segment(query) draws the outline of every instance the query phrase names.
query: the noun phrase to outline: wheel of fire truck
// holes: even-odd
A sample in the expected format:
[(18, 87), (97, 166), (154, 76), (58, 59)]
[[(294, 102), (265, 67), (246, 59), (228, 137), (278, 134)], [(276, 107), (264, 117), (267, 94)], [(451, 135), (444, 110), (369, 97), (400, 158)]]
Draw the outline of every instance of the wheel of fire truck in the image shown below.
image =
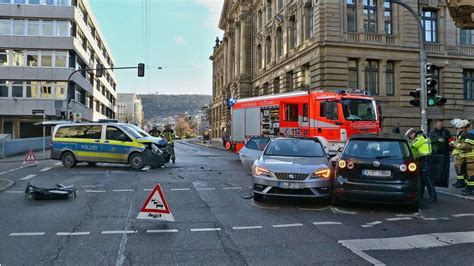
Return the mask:
[(224, 146), (227, 151), (230, 151), (232, 148), (232, 143), (229, 141), (225, 141)]

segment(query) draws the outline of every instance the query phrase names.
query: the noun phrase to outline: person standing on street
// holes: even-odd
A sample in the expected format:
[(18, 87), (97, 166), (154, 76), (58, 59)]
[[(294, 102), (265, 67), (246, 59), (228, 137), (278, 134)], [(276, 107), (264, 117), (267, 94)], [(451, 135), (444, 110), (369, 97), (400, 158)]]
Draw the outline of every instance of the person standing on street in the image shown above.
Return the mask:
[(410, 147), (418, 161), (421, 169), (420, 173), (421, 177), (421, 181), (420, 198), (422, 199), (424, 195), (425, 185), (427, 189), (429, 194), (429, 202), (433, 202), (437, 200), (437, 197), (434, 185), (431, 179), (431, 142), (429, 138), (421, 131), (417, 132), (414, 128), (410, 128), (410, 129), (406, 131), (405, 136), (408, 140)]
[(149, 131), (149, 134), (154, 137), (159, 137), (161, 134), (161, 132), (155, 124), (152, 128), (153, 129)]
[(443, 120), (436, 120), (435, 124), (435, 128), (430, 132), (429, 136), (431, 140), (432, 148), (432, 155), (437, 155), (437, 164), (441, 161), (442, 165), (442, 169), (440, 174), (441, 180), (449, 181), (450, 165), (450, 154), (449, 139), (451, 138), (451, 134), (443, 125)]
[(457, 176), (457, 180), (455, 184), (452, 185), (456, 188), (464, 188), (466, 185), (466, 172), (465, 155), (462, 150), (461, 147), (465, 140), (467, 136), (467, 132), (469, 128), (470, 122), (467, 120), (455, 119), (450, 122), (458, 129), (455, 140), (450, 142), (449, 144), (452, 149), (452, 154), (454, 158), (455, 169)]
[(464, 142), (458, 144), (454, 147), (461, 149), (461, 157), (464, 158), (465, 168), (465, 188), (462, 193), (462, 195), (469, 196), (474, 195), (474, 131), (472, 130), (468, 131), (471, 125), (469, 121), (463, 119), (464, 123), (463, 125), (463, 130), (467, 132)]
[(170, 148), (171, 157), (172, 163), (175, 163), (176, 158), (175, 155), (174, 147), (175, 135), (174, 131), (172, 130), (169, 124), (165, 124), (165, 127), (161, 135), (168, 143)]

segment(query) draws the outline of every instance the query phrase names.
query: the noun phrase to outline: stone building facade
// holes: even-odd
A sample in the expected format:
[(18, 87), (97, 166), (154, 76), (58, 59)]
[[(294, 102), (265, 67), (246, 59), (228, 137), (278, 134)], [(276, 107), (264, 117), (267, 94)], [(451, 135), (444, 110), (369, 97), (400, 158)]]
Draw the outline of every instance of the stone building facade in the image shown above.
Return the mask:
[[(331, 90), (351, 88), (364, 90), (376, 98), (381, 106), (384, 131), (390, 131), (398, 122), (402, 129), (420, 126), (419, 109), (408, 104), (411, 98), (409, 92), (420, 87), (419, 72), (419, 51), (418, 28), (415, 20), (407, 10), (386, 0), (225, 0), (218, 27), (225, 32), (222, 40), (216, 40), (213, 54), (210, 58), (213, 62), (213, 98), (211, 124), (213, 137), (220, 137), (223, 129), (230, 126), (230, 114), (226, 107), (225, 98), (241, 98), (300, 90)], [(408, 4), (420, 13), (425, 28), (424, 33), (429, 62), (440, 67), (436, 74), (439, 83), (438, 90), (448, 101), (444, 107), (433, 107), (428, 110), (429, 120), (443, 119), (448, 127), (448, 121), (456, 117), (470, 118), (474, 113), (474, 31), (457, 29), (443, 0), (433, 7), (433, 1), (423, 0), (418, 1), (408, 0)]]

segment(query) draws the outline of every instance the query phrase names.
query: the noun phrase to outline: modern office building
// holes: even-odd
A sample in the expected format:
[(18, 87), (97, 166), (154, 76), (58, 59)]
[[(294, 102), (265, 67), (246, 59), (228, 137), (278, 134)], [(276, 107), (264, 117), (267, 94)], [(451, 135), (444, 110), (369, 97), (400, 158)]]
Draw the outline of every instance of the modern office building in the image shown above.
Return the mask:
[[(217, 40), (211, 59), (213, 63), (212, 137), (219, 137), (224, 128), (230, 128), (230, 114), (226, 107), (226, 97), (240, 98), (301, 90), (333, 90), (351, 88), (363, 90), (376, 98), (381, 107), (383, 121), (382, 129), (389, 132), (398, 122), (402, 129), (420, 126), (419, 109), (411, 106), (409, 93), (420, 86), (418, 27), (413, 16), (404, 8), (385, 0), (251, 0), (237, 1), (225, 0), (218, 27), (225, 32), (223, 40)], [(420, 14), (424, 27), (424, 35), (429, 62), (440, 67), (436, 73), (439, 93), (448, 100), (445, 106), (429, 108), (428, 117), (431, 121), (442, 118), (447, 126), (452, 118), (472, 118), (474, 114), (474, 30), (461, 30), (455, 26), (444, 1), (406, 0), (409, 5)]]
[(144, 117), (143, 106), (140, 98), (136, 94), (132, 93), (119, 93), (117, 103), (117, 117), (119, 121), (128, 123), (132, 123), (136, 124), (141, 127), (145, 126), (144, 125)]
[(43, 110), (48, 120), (68, 119), (72, 114), (86, 121), (108, 118), (115, 118), (116, 106), (116, 81), (113, 71), (107, 69), (102, 77), (97, 77), (90, 71), (80, 71), (71, 76), (71, 81), (67, 84), (69, 75), (75, 70), (92, 69), (99, 63), (106, 67), (114, 67), (114, 62), (110, 50), (87, 0), (0, 0), (0, 133), (11, 134), (13, 138), (23, 138), (41, 135), (41, 128), (32, 124), (43, 119), (42, 115), (32, 115), (32, 110)]

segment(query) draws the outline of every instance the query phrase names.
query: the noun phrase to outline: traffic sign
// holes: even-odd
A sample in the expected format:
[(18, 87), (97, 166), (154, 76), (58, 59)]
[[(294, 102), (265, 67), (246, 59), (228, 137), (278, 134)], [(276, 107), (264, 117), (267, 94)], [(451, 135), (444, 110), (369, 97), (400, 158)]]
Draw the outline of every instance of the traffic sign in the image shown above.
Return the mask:
[(41, 109), (33, 109), (32, 112), (33, 115), (38, 114), (44, 114), (45, 112), (45, 110)]
[(171, 213), (170, 209), (167, 204), (161, 189), (159, 185), (157, 184), (148, 197), (145, 203), (137, 217), (137, 219), (145, 219), (165, 221), (169, 221), (173, 222), (175, 221), (173, 216)]
[(37, 158), (34, 152), (30, 149), (27, 153), (23, 162), (23, 164), (31, 165), (33, 164), (37, 164)]

